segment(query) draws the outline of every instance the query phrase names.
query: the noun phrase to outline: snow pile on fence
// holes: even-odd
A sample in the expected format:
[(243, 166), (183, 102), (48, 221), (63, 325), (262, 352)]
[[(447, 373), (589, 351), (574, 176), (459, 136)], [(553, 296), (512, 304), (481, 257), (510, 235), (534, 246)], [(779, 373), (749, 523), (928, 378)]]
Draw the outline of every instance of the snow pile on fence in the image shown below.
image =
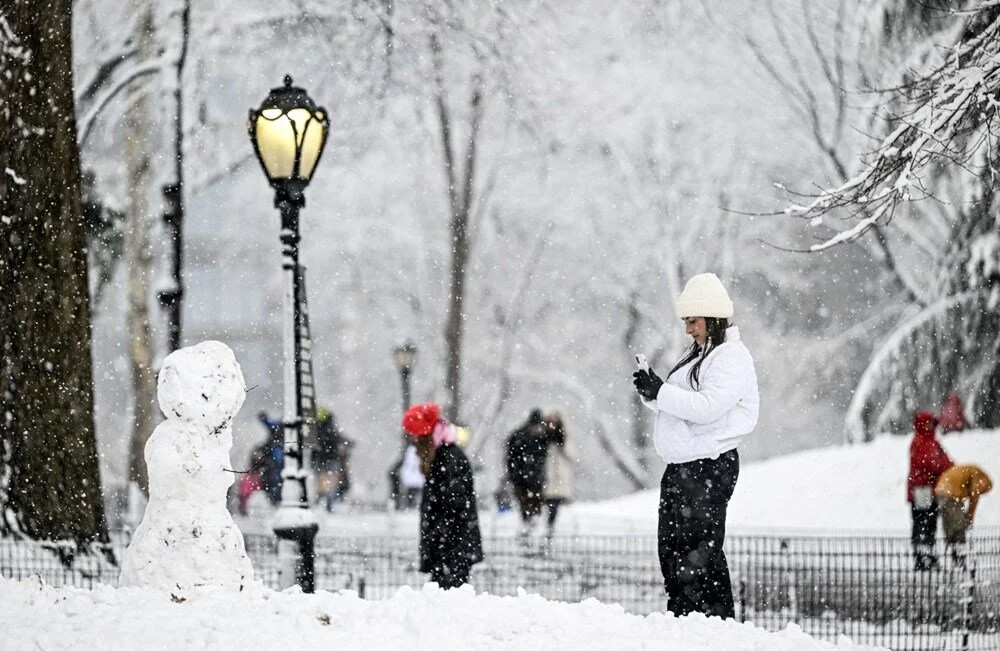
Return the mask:
[[(904, 499), (911, 436), (883, 436), (870, 443), (814, 449), (753, 463), (744, 463), (728, 512), (727, 525), (730, 531), (778, 529), (910, 531), (910, 507)], [(566, 514), (589, 522), (603, 517), (655, 532), (659, 491), (650, 490), (603, 502), (575, 504)], [(955, 463), (979, 464), (996, 482), (1000, 477), (1000, 429), (947, 434), (941, 438), (942, 444)], [(994, 491), (982, 497), (977, 509), (975, 525), (980, 528), (1000, 526), (1000, 491)]]
[(558, 603), (535, 596), (499, 597), (475, 594), (470, 587), (444, 592), (431, 585), (418, 592), (404, 587), (393, 598), (381, 601), (362, 600), (353, 593), (303, 595), (296, 591), (275, 592), (253, 587), (241, 593), (204, 587), (180, 597), (151, 589), (98, 587), (92, 590), (46, 587), (37, 582), (0, 579), (0, 608), (5, 623), (0, 646), (9, 651), (45, 649), (110, 649), (126, 647), (138, 650), (216, 649), (231, 650), (295, 648), (310, 649), (364, 649), (368, 651), (430, 650), (481, 651), (517, 649), (563, 649), (575, 651), (626, 649), (797, 651), (864, 648), (843, 641), (839, 646), (815, 640), (794, 627), (775, 634), (744, 624), (695, 615), (680, 619), (657, 613), (646, 617), (626, 614), (620, 607), (589, 601), (578, 604)]

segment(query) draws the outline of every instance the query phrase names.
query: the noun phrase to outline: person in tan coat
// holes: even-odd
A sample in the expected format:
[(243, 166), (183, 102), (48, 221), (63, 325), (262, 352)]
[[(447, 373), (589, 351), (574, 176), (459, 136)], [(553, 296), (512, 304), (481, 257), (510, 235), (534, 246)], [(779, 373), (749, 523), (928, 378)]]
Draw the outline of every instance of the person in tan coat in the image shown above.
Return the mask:
[(548, 443), (543, 490), (543, 497), (548, 510), (546, 538), (550, 543), (553, 536), (555, 523), (560, 506), (572, 498), (573, 451), (567, 438), (562, 416), (554, 411), (546, 416), (545, 422), (548, 429), (547, 437)]
[(979, 466), (968, 464), (966, 465), (956, 465), (944, 471), (939, 477), (934, 491), (942, 517), (946, 541), (952, 548), (953, 556), (958, 560), (954, 546), (966, 542), (966, 532), (973, 523), (976, 509), (980, 496), (992, 490), (992, 481)]

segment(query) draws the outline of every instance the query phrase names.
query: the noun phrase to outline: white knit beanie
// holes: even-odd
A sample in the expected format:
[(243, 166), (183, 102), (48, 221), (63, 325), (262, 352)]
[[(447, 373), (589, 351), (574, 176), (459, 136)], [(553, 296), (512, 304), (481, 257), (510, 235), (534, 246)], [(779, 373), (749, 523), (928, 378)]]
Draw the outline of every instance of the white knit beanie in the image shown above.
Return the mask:
[(677, 315), (682, 318), (691, 317), (706, 317), (729, 318), (733, 316), (734, 308), (732, 302), (718, 277), (712, 273), (704, 273), (693, 276), (686, 284), (683, 291), (676, 301)]

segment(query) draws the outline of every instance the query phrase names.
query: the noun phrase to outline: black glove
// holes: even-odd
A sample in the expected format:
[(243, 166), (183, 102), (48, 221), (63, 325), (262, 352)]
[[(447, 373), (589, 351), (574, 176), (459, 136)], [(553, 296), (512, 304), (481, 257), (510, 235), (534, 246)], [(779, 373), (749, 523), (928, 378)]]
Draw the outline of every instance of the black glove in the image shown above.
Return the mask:
[(652, 369), (648, 370), (640, 370), (633, 373), (635, 387), (640, 396), (647, 401), (655, 400), (661, 387), (663, 382), (655, 373)]

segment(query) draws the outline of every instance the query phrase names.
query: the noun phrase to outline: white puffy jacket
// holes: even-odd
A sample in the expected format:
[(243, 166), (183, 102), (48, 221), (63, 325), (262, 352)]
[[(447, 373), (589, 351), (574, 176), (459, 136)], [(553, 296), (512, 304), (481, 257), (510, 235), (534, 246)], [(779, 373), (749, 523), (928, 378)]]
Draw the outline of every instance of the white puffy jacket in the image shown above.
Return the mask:
[(759, 413), (758, 384), (752, 356), (741, 340), (738, 327), (732, 326), (726, 329), (726, 341), (709, 353), (699, 371), (699, 388), (693, 390), (688, 381), (688, 372), (696, 359), (677, 370), (664, 383), (655, 400), (644, 403), (657, 413), (654, 428), (654, 446), (659, 455), (668, 463), (682, 463), (705, 458), (716, 458), (723, 453), (736, 448), (743, 436), (752, 432), (756, 425)]

